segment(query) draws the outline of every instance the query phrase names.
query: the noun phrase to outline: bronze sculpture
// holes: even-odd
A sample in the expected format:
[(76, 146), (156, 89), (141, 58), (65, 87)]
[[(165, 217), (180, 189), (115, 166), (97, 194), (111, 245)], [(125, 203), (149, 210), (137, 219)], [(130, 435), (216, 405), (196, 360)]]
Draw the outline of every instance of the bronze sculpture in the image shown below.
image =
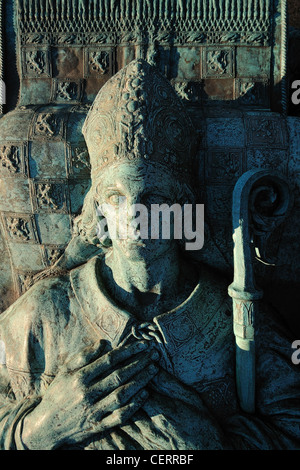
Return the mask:
[[(67, 270), (41, 280), (5, 312), (0, 319), (2, 368), (0, 422), (2, 449), (19, 449), (91, 448), (98, 449), (196, 449), (297, 448), (299, 417), (295, 404), (299, 396), (299, 383), (296, 370), (290, 360), (290, 344), (287, 334), (266, 306), (257, 322), (258, 340), (256, 413), (252, 415), (242, 411), (236, 398), (234, 362), (234, 342), (226, 280), (208, 268), (195, 264), (183, 254), (176, 240), (105, 240), (106, 248), (102, 254), (84, 263), (76, 263)], [(128, 203), (143, 200), (145, 204), (192, 200), (197, 198), (192, 182), (193, 171), (191, 163), (195, 145), (192, 123), (166, 79), (144, 61), (138, 59), (119, 72), (102, 88), (88, 116), (83, 130), (91, 158), (92, 182), (78, 225), (79, 250), (84, 242), (99, 244), (96, 234), (97, 204), (107, 200), (117, 205), (116, 198), (126, 196)]]

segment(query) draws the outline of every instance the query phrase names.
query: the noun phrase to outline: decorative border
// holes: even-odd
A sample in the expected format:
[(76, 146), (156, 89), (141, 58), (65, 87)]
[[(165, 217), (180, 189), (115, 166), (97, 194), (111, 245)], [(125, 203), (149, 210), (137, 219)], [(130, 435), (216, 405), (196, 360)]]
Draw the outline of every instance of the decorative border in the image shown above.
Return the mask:
[[(272, 0), (257, 0), (258, 5), (245, 0), (237, 3), (228, 0), (218, 3), (213, 0), (201, 0), (193, 4), (179, 0), (172, 3), (168, 0), (125, 0), (119, 3), (114, 0), (95, 0), (87, 2), (76, 0), (40, 0), (36, 2), (29, 0), (19, 0), (18, 19), (21, 33), (36, 33), (41, 34), (52, 33), (53, 24), (60, 33), (59, 37), (68, 35), (63, 41), (82, 41), (84, 35), (88, 39), (89, 34), (99, 34), (98, 43), (112, 41), (111, 31), (121, 38), (124, 33), (135, 37), (131, 41), (137, 42), (136, 35), (145, 32), (156, 35), (155, 40), (161, 40), (160, 35), (166, 36), (170, 31), (174, 37), (174, 32), (184, 33), (185, 41), (200, 43), (212, 34), (218, 37), (218, 42), (237, 42), (245, 40), (252, 44), (257, 42), (261, 45), (270, 39), (271, 31), (271, 12)], [(209, 39), (214, 41), (214, 36)], [(254, 16), (254, 7), (256, 11)]]

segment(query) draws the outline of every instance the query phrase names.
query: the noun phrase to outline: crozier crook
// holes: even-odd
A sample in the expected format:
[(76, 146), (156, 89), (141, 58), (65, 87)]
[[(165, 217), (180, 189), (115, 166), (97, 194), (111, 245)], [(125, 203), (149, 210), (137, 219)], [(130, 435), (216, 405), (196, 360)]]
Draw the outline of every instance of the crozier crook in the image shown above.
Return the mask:
[(256, 286), (254, 271), (254, 258), (258, 259), (266, 264), (270, 264), (266, 257), (266, 245), (270, 236), (288, 214), (291, 204), (291, 198), (288, 184), (282, 176), (268, 170), (257, 169), (246, 172), (238, 181), (233, 192), (232, 218), (233, 226), (233, 236), (234, 246), (233, 250), (234, 272), (234, 279), (228, 290), (230, 296), (233, 300), (233, 327), (236, 343), (236, 383), (238, 396), (241, 408), (246, 412), (253, 413), (255, 409), (255, 318), (259, 308), (259, 302), (263, 295), (263, 291)]

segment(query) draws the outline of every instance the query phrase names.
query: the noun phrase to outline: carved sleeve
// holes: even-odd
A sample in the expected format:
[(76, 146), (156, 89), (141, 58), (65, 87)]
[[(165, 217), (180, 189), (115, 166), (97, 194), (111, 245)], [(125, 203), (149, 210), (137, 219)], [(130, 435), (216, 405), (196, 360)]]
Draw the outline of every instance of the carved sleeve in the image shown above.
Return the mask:
[(0, 450), (25, 450), (21, 437), (22, 427), (23, 420), (32, 409), (37, 406), (41, 399), (40, 397), (30, 398), (26, 397), (19, 401), (16, 400), (12, 391), (7, 370), (5, 365), (1, 365), (0, 374)]

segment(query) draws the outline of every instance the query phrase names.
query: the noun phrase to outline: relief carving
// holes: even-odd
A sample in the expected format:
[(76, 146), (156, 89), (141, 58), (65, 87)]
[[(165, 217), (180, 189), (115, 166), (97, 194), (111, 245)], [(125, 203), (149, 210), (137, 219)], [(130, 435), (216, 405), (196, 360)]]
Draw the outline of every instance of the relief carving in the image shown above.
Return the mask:
[(210, 69), (211, 73), (215, 73), (219, 75), (221, 75), (227, 71), (228, 63), (228, 53), (227, 53), (223, 51), (210, 51), (207, 57), (208, 61), (207, 61), (209, 69)]
[(34, 283), (34, 274), (32, 273), (17, 273), (17, 282), (18, 286), (17, 286), (20, 292), (20, 294), (24, 294)]
[(37, 119), (35, 129), (35, 133), (37, 134), (46, 135), (50, 137), (51, 137), (56, 133), (57, 127), (57, 123), (54, 116), (49, 113), (44, 113), (46, 114), (40, 114)]
[(220, 182), (224, 181), (235, 182), (242, 175), (244, 167), (244, 158), (243, 151), (238, 149), (229, 149), (227, 150), (212, 150), (208, 152), (207, 161), (207, 177), (209, 182), (213, 181)]
[(63, 115), (56, 113), (47, 112), (45, 113), (38, 113), (35, 117), (32, 131), (34, 136), (46, 138), (53, 138), (57, 137), (58, 138), (63, 136), (64, 129), (63, 124)]
[(61, 81), (57, 83), (56, 95), (57, 99), (60, 99), (66, 101), (77, 100), (79, 96), (79, 88), (78, 84), (70, 81), (62, 82)]
[(203, 68), (203, 76), (207, 78), (230, 77), (234, 77), (234, 66), (233, 49), (212, 49), (208, 48), (204, 51)]
[[(9, 137), (0, 147), (0, 165), (9, 177), (6, 193), (12, 195), (1, 215), (4, 236), (20, 297), (0, 319), (0, 369), (6, 373), (0, 383), (0, 448), (4, 450), (108, 450), (198, 450), (291, 449), (299, 447), (299, 374), (291, 362), (290, 338), (274, 308), (261, 300), (262, 291), (256, 287), (255, 262), (271, 263), (266, 247), (272, 232), (281, 225), (290, 209), (292, 199), (285, 179), (268, 171), (253, 170), (244, 174), (248, 167), (273, 165), (286, 174), (290, 157), (285, 120), (268, 111), (238, 109), (239, 104), (256, 105), (257, 83), (263, 80), (264, 58), (271, 52), (279, 21), (274, 1), (261, 0), (18, 0), (17, 21), (20, 37), (24, 99), (14, 115), (16, 137)], [(205, 202), (208, 222), (203, 229), (209, 249), (204, 255), (187, 251), (184, 241), (175, 236), (143, 237), (139, 226), (135, 226), (136, 238), (112, 236), (116, 215), (121, 216), (125, 206), (138, 203), (147, 206), (178, 203), (181, 209)], [(214, 261), (221, 258), (235, 278), (228, 291), (228, 279)], [(0, 120), (0, 127), (12, 135), (11, 114)], [(299, 169), (294, 169), (298, 184), (296, 205), (300, 200)], [(15, 194), (19, 207), (8, 207)], [(127, 213), (123, 222), (127, 229), (131, 222)], [(246, 72), (261, 69), (259, 77)], [(7, 386), (12, 390), (8, 401)]]
[(71, 163), (73, 170), (74, 170), (79, 173), (83, 172), (86, 173), (90, 173), (90, 165), (89, 156), (88, 152), (86, 148), (78, 147), (74, 147), (76, 148), (71, 148), (70, 153), (71, 151), (71, 157), (72, 163)]
[(249, 145), (253, 145), (264, 146), (272, 145), (280, 147), (285, 147), (286, 143), (285, 142), (284, 133), (280, 126), (285, 124), (281, 121), (267, 118), (263, 118), (255, 119), (252, 118), (248, 120), (248, 134), (247, 136)]
[(35, 221), (33, 215), (21, 215), (13, 213), (4, 213), (3, 216), (3, 220), (7, 235), (6, 236), (9, 241), (20, 243), (38, 243), (38, 236)]
[[(218, 2), (214, 0), (204, 0), (200, 2), (193, 0), (190, 5), (178, 0), (171, 3), (167, 0), (141, 0), (137, 1), (125, 0), (118, 2), (114, 0), (95, 0), (87, 5), (80, 2), (75, 6), (71, 0), (60, 1), (56, 0), (41, 0), (38, 5), (27, 0), (20, 0), (20, 24), (23, 31), (43, 32), (49, 29), (49, 25), (56, 24), (59, 31), (63, 31), (67, 24), (69, 31), (79, 32), (92, 31), (96, 34), (100, 31), (107, 32), (113, 31), (120, 35), (123, 31), (148, 30), (154, 32), (172, 31), (176, 34), (187, 31), (192, 41), (202, 40), (204, 35), (208, 38), (212, 30), (224, 35), (230, 33), (229, 39), (238, 41), (240, 37), (237, 33), (247, 32), (249, 36), (244, 35), (244, 41), (262, 41), (265, 45), (270, 37), (270, 1), (258, 0), (256, 9), (245, 0), (245, 5), (241, 6), (240, 2), (234, 3), (229, 0), (225, 0)], [(253, 22), (254, 9), (256, 17)], [(97, 19), (97, 24), (93, 21)]]
[(45, 73), (46, 62), (45, 57), (45, 53), (41, 51), (35, 50), (37, 51), (30, 51), (26, 53), (26, 64), (27, 68), (38, 75)]
[(14, 146), (1, 146), (0, 149), (0, 163), (2, 167), (7, 169), (10, 173), (18, 173), (20, 170), (20, 151), (18, 147)]
[(55, 264), (62, 255), (64, 251), (62, 248), (54, 247), (46, 247), (47, 259), (50, 266)]
[(22, 218), (12, 217), (7, 217), (6, 220), (7, 227), (11, 238), (15, 239), (19, 241), (26, 241), (30, 240), (30, 232), (29, 221), (21, 219)]
[(89, 55), (89, 66), (91, 71), (99, 73), (101, 75), (103, 75), (107, 73), (109, 69), (109, 53), (105, 51), (98, 52), (96, 51), (91, 51)]
[(34, 187), (34, 204), (36, 204), (36, 209), (58, 212), (56, 211), (66, 211), (66, 191), (65, 184), (57, 182), (46, 181), (44, 182), (34, 182), (32, 186)]

